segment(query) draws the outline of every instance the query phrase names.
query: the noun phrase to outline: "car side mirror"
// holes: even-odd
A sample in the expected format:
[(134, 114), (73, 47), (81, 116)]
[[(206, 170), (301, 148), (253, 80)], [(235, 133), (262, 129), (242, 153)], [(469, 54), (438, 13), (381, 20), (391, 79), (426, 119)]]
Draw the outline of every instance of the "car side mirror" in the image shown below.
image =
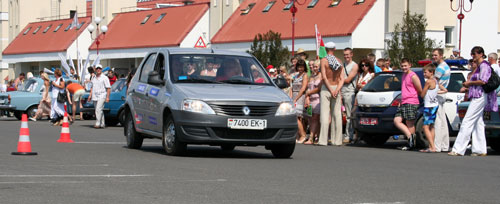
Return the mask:
[(151, 71), (148, 75), (148, 84), (157, 85), (163, 85), (165, 84), (164, 79), (163, 81), (160, 77), (160, 74), (156, 71)]
[(288, 87), (288, 83), (286, 79), (282, 77), (278, 77), (274, 79), (274, 83), (276, 84), (278, 88), (283, 89)]

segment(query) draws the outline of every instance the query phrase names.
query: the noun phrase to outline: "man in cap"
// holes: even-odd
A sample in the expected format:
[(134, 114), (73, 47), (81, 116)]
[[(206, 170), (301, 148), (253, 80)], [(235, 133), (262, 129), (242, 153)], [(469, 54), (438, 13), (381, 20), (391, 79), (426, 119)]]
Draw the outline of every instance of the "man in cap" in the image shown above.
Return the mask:
[(330, 135), (333, 144), (338, 146), (342, 145), (342, 125), (341, 102), (339, 93), (344, 83), (344, 70), (338, 59), (334, 55), (335, 43), (329, 42), (325, 44), (327, 56), (321, 59), (320, 66), (323, 83), (320, 94), (320, 100), (321, 110), (320, 119), (321, 127), (318, 145), (326, 146), (328, 143), (328, 137), (330, 118), (331, 116), (331, 123), (330, 127), (331, 131)]
[(110, 90), (111, 86), (108, 77), (102, 74), (102, 65), (98, 64), (95, 69), (96, 75), (92, 80), (92, 87), (89, 96), (88, 101), (94, 100), (93, 101), (95, 109), (96, 121), (94, 128), (105, 128), (105, 121), (103, 112), (104, 104), (109, 102)]
[(454, 54), (450, 55), (450, 59), (461, 59), (460, 54), (460, 50), (456, 48), (455, 47), (452, 51), (453, 53)]

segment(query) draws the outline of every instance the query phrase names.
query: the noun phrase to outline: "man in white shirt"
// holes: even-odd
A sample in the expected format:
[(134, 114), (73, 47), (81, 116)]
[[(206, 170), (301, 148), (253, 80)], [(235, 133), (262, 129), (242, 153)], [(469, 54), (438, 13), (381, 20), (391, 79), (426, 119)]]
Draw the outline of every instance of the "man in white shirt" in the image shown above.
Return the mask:
[(105, 128), (105, 121), (103, 111), (104, 103), (109, 103), (110, 90), (111, 86), (108, 77), (102, 74), (102, 65), (98, 64), (96, 67), (96, 76), (92, 80), (92, 87), (89, 96), (88, 101), (94, 100), (93, 101), (95, 109), (96, 121), (94, 128)]
[(497, 53), (490, 53), (488, 56), (488, 61), (493, 69), (497, 74), (498, 75), (500, 76), (500, 67), (497, 62), (498, 61), (498, 57)]
[[(446, 94), (438, 94), (437, 98), (439, 105), (436, 116), (434, 127), (435, 133), (435, 137), (434, 139), (436, 151), (439, 152), (443, 151), (446, 152), (449, 150), (449, 136), (448, 123), (446, 117), (446, 112), (444, 108), (444, 104), (446, 100)], [(448, 88), (449, 83), (451, 75), (451, 70), (448, 64), (444, 61), (443, 56), (443, 49), (437, 48), (432, 51), (432, 60), (438, 65), (435, 71), (435, 77), (438, 81), (444, 88)]]

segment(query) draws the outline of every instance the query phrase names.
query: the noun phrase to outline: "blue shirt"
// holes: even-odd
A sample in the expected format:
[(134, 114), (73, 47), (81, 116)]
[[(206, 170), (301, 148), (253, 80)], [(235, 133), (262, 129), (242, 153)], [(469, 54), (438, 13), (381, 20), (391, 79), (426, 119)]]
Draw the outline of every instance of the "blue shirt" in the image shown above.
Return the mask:
[(382, 71), (382, 69), (376, 65), (374, 65), (374, 69), (375, 73), (383, 72)]
[(438, 65), (435, 71), (435, 76), (438, 80), (439, 78), (439, 84), (446, 88), (448, 87), (450, 79), (451, 72), (450, 68), (447, 64), (447, 63), (443, 61), (443, 62)]

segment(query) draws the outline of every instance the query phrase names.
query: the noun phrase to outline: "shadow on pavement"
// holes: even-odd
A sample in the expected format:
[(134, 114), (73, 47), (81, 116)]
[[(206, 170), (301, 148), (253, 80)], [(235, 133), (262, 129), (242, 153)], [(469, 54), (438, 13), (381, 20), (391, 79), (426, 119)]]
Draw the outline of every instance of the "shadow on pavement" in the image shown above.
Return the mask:
[[(229, 158), (252, 159), (273, 159), (275, 158), (270, 151), (267, 153), (256, 152), (243, 150), (239, 150), (238, 146), (232, 151), (225, 151), (221, 150), (219, 146), (210, 146), (192, 145), (188, 145), (186, 153), (182, 157), (208, 158)], [(167, 156), (164, 151), (162, 145), (158, 146), (143, 146), (139, 151), (150, 152), (160, 154)], [(258, 147), (254, 150), (259, 150)], [(127, 148), (125, 145), (123, 148)]]

